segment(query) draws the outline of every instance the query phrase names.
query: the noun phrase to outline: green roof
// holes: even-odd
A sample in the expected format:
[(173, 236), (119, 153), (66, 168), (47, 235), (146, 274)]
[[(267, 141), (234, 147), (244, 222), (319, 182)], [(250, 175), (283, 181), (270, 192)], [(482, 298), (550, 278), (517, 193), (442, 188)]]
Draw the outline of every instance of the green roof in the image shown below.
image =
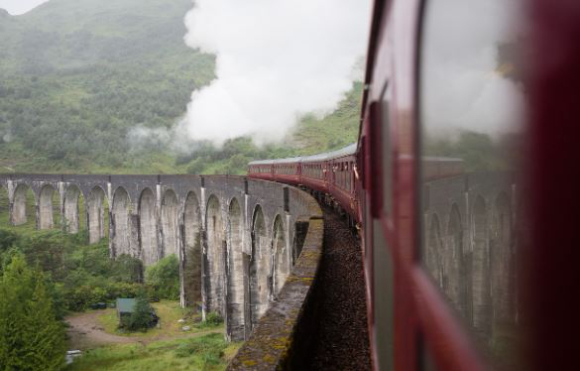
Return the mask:
[(132, 298), (118, 298), (116, 299), (116, 303), (117, 311), (120, 313), (132, 313), (134, 310), (136, 303), (136, 299)]

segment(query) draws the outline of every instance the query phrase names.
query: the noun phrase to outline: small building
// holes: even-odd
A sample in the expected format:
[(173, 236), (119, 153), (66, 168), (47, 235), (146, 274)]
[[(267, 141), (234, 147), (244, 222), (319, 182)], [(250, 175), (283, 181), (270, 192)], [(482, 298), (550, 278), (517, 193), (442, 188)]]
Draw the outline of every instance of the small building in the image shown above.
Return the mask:
[(121, 319), (129, 317), (133, 314), (136, 304), (136, 299), (132, 298), (117, 298), (116, 301), (117, 316), (119, 321), (119, 323), (123, 323)]

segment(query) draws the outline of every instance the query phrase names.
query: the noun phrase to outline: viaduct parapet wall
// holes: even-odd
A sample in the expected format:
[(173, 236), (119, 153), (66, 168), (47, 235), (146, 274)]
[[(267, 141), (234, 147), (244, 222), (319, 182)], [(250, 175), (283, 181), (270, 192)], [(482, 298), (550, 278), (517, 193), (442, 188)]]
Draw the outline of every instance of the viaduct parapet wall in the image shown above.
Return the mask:
[[(200, 306), (204, 317), (210, 312), (216, 312), (225, 318), (228, 338), (232, 340), (246, 340), (272, 302), (276, 301), (302, 249), (312, 216), (321, 217), (315, 201), (307, 194), (297, 189), (276, 183), (231, 176), (162, 175), (155, 176), (133, 175), (68, 175), (12, 174), (0, 176), (0, 185), (5, 186), (8, 192), (10, 222), (14, 225), (25, 224), (29, 218), (35, 217), (37, 229), (55, 228), (55, 209), (60, 210), (61, 226), (71, 233), (78, 233), (81, 225), (80, 204), (84, 202), (86, 226), (91, 243), (99, 242), (108, 232), (111, 257), (115, 258), (123, 254), (138, 258), (147, 266), (173, 253), (180, 259), (181, 300), (182, 306)], [(35, 215), (26, 215), (29, 189), (34, 196)]]

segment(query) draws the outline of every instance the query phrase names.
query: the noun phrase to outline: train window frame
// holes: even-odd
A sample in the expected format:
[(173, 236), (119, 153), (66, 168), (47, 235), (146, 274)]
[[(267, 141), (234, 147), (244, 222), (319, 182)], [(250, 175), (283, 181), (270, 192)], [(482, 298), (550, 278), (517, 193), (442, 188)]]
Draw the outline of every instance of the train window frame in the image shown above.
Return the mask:
[[(460, 304), (454, 302), (432, 273), (428, 263), (429, 247), (433, 234), (432, 230), (433, 219), (438, 217), (439, 225), (438, 238), (449, 239), (451, 235), (449, 231), (454, 204), (451, 204), (449, 213), (438, 215), (430, 210), (433, 203), (430, 186), (425, 184), (428, 164), (423, 160), (423, 155), (427, 156), (425, 143), (429, 122), (425, 117), (425, 87), (428, 80), (425, 65), (429, 64), (426, 57), (427, 44), (426, 35), (433, 31), (433, 19), (429, 19), (429, 9), (438, 3), (433, 0), (421, 0), (418, 27), (417, 50), (415, 64), (415, 82), (414, 112), (416, 119), (414, 127), (416, 132), (414, 156), (417, 160), (414, 165), (415, 181), (415, 194), (419, 195), (415, 210), (415, 225), (418, 237), (415, 241), (413, 258), (415, 266), (419, 268), (437, 295), (428, 299), (429, 312), (450, 317), (443, 320), (448, 328), (439, 335), (454, 338), (450, 349), (443, 349), (440, 345), (433, 342), (433, 328), (440, 327), (430, 323), (421, 327), (431, 327), (431, 339), (423, 338), (425, 348), (436, 363), (441, 363), (442, 353), (452, 354), (446, 361), (451, 364), (460, 362), (469, 364), (473, 367), (477, 365), (481, 370), (492, 363), (502, 368), (509, 365), (504, 363), (505, 357), (498, 358), (492, 355), (491, 347), (480, 338), (473, 321), (474, 311), (473, 307), (474, 303), (473, 292), (468, 292), (467, 297), (471, 302)], [(474, 247), (473, 234), (473, 226), (466, 227), (466, 221), (473, 217), (473, 209), (479, 195), (472, 197), (467, 195), (467, 188), (470, 181), (471, 174), (464, 172), (464, 196), (466, 205), (461, 208), (459, 228), (462, 234), (468, 234), (461, 237), (461, 260), (466, 258), (471, 262)], [(453, 174), (459, 164), (439, 163), (437, 167), (437, 174)], [(473, 286), (472, 266), (469, 266), (469, 282)], [(424, 353), (421, 362), (427, 361)], [(459, 271), (464, 270), (459, 262)], [(461, 276), (460, 282), (467, 279)], [(421, 329), (421, 338), (425, 334)], [(504, 125), (512, 125), (509, 121)], [(427, 322), (433, 322), (432, 317)], [(466, 290), (473, 290), (472, 286)], [(464, 257), (464, 249), (467, 253)], [(462, 300), (461, 295), (458, 300)]]
[(379, 114), (381, 146), (381, 153), (380, 157), (381, 163), (381, 193), (382, 203), (381, 208), (384, 215), (390, 218), (393, 214), (393, 178), (394, 174), (392, 137), (391, 134), (391, 112), (392, 90), (391, 85), (388, 81), (382, 89), (379, 101)]

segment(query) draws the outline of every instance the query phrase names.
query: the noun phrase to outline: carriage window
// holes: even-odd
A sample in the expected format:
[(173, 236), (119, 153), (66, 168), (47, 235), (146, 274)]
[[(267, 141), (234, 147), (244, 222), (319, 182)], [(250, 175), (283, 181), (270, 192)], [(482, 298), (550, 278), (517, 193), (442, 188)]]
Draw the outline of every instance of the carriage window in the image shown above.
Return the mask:
[(524, 222), (520, 210), (524, 199), (520, 182), (522, 172), (525, 168), (523, 118), (526, 96), (526, 89), (521, 62), (524, 34), (516, 16), (525, 13), (518, 1), (492, 0), (428, 0), (424, 11), (419, 72), (419, 117), (421, 128), (420, 160), (422, 201), (421, 206), (422, 220), (421, 257), (423, 266), (455, 313), (460, 317), (492, 364), (501, 364), (502, 368), (516, 369), (521, 366), (518, 355), (518, 335), (521, 331), (520, 291), (524, 262), (519, 258)]

